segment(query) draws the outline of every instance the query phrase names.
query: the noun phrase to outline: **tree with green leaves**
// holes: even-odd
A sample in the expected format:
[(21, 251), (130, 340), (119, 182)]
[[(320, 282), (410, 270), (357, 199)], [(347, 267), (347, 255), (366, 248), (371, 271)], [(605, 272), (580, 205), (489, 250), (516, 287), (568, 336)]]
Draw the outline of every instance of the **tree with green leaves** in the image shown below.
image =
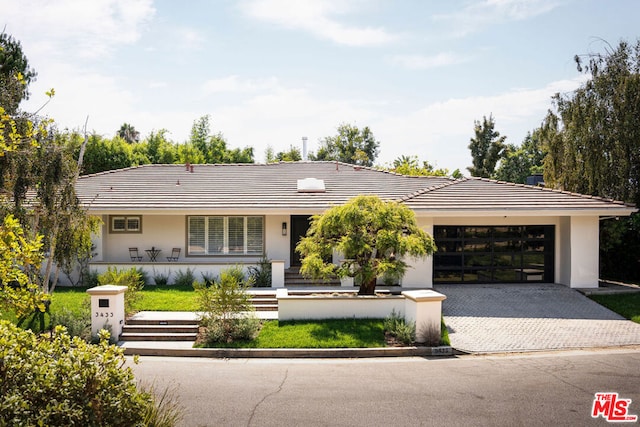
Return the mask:
[(310, 152), (309, 159), (318, 161), (327, 160), (335, 160), (347, 163), (363, 166), (372, 166), (379, 153), (380, 142), (376, 140), (372, 132), (369, 127), (365, 127), (360, 130), (357, 126), (343, 123), (337, 129), (336, 135), (323, 138), (320, 142), (320, 147), (315, 155)]
[(28, 99), (29, 95), (28, 85), (35, 80), (38, 74), (30, 66), (27, 58), (24, 54), (20, 42), (4, 32), (0, 32), (0, 105), (7, 114), (15, 114), (18, 110), (19, 105), (22, 100)]
[(89, 137), (84, 155), (83, 164), (83, 174), (92, 174), (112, 170), (130, 167), (136, 164), (134, 155), (133, 146), (119, 136), (109, 139), (93, 133)]
[(118, 136), (124, 140), (128, 143), (131, 144), (139, 142), (139, 138), (140, 136), (139, 132), (135, 128), (135, 127), (125, 122), (120, 128), (116, 134)]
[(474, 130), (475, 136), (470, 139), (470, 143), (468, 147), (471, 152), (473, 166), (467, 168), (473, 177), (480, 177), (489, 178), (494, 174), (496, 166), (502, 155), (505, 148), (504, 142), (507, 136), (501, 136), (499, 132), (495, 130), (495, 121), (491, 114), (488, 119), (485, 115), (482, 121), (474, 121)]
[(266, 163), (273, 163), (282, 161), (285, 162), (294, 162), (302, 160), (302, 156), (299, 148), (291, 145), (288, 151), (281, 151), (274, 155), (274, 151), (272, 147), (267, 147), (265, 154)]
[[(553, 99), (555, 110), (549, 112), (542, 126), (542, 130), (547, 151), (544, 167), (546, 185), (559, 189), (640, 204), (640, 127), (637, 122), (640, 115), (640, 38), (634, 45), (622, 40), (615, 48), (605, 43), (604, 53), (592, 53), (585, 55), (576, 55), (575, 59), (578, 70), (589, 75), (589, 79), (576, 90), (567, 94), (556, 94)], [(628, 218), (605, 220), (601, 222), (600, 246), (600, 269), (602, 277), (619, 280), (640, 280), (640, 215), (635, 214)]]
[(527, 134), (521, 146), (510, 144), (506, 145), (503, 156), (497, 169), (493, 177), (498, 180), (524, 184), (529, 176), (543, 173), (543, 167), (546, 151), (543, 145), (542, 135), (543, 131), (539, 128)]
[(457, 169), (451, 174), (447, 168), (439, 168), (437, 169), (427, 161), (423, 161), (421, 165), (418, 158), (416, 155), (411, 156), (403, 155), (394, 160), (392, 167), (387, 169), (393, 172), (404, 175), (413, 176), (441, 176), (445, 177), (450, 176), (457, 179), (462, 178), (462, 173)]
[[(332, 207), (322, 214), (313, 216), (307, 236), (301, 239), (296, 248), (302, 258), (301, 274), (318, 279), (327, 278), (336, 273), (339, 277), (352, 277), (359, 286), (359, 295), (371, 295), (375, 293), (377, 278), (386, 276), (401, 278), (409, 267), (404, 257), (424, 257), (433, 253), (436, 248), (432, 237), (418, 226), (413, 211), (404, 205), (393, 201), (383, 201), (376, 196), (358, 196), (343, 205)], [(339, 267), (327, 261), (335, 250), (346, 259)]]
[(221, 132), (211, 136), (210, 125), (210, 115), (205, 115), (196, 120), (192, 126), (190, 139), (187, 144), (192, 146), (196, 152), (201, 153), (203, 161), (198, 161), (200, 156), (191, 154), (186, 155), (187, 152), (191, 153), (191, 149), (186, 148), (183, 150), (185, 159), (188, 157), (192, 159), (191, 163), (208, 163), (212, 164), (219, 163), (253, 163), (253, 148), (249, 147), (232, 149), (227, 149), (227, 143)]
[[(35, 312), (45, 313), (48, 297), (42, 291), (37, 282), (38, 271), (42, 262), (42, 236), (36, 236), (33, 240), (26, 236), (18, 220), (11, 215), (6, 215), (0, 227), (0, 309), (12, 311), (19, 320)], [(0, 311), (0, 317), (4, 314)]]

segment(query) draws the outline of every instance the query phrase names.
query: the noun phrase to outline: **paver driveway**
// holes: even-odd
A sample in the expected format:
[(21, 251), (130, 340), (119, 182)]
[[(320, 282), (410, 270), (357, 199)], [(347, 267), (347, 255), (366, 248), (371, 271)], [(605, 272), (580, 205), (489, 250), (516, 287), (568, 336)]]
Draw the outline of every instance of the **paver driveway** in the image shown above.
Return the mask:
[(452, 346), (457, 349), (470, 352), (507, 352), (634, 345), (640, 344), (640, 325), (627, 320), (586, 297), (577, 291), (561, 285), (551, 284), (488, 284), (484, 285), (440, 285), (435, 289), (448, 297), (443, 303), (443, 315), (448, 328)]

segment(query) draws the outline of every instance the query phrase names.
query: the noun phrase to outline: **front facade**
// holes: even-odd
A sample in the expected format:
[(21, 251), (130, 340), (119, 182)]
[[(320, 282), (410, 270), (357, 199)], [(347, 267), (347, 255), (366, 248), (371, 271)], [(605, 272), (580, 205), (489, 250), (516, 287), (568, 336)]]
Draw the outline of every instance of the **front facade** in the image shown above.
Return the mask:
[[(231, 165), (148, 165), (81, 177), (77, 184), (78, 197), (89, 212), (103, 218), (102, 230), (95, 236), (96, 254), (91, 263), (91, 269), (103, 270), (109, 265), (136, 265), (146, 269), (152, 279), (155, 274), (171, 275), (189, 268), (197, 274), (214, 275), (229, 265), (254, 265), (266, 256), (284, 269), (294, 268), (301, 263), (294, 247), (308, 227), (309, 217), (361, 194), (375, 194), (385, 200), (399, 200), (413, 210), (421, 227), (434, 236), (439, 250), (432, 257), (408, 261), (412, 266), (400, 283), (404, 287), (431, 287), (440, 283), (560, 283), (573, 287), (598, 287), (598, 234), (600, 218), (630, 215), (636, 208), (623, 203), (540, 188), (478, 179), (455, 180), (442, 177), (411, 177), (335, 162), (296, 162), (291, 163)], [(334, 262), (340, 262), (340, 254), (334, 254)], [(137, 249), (136, 259), (130, 249)]]

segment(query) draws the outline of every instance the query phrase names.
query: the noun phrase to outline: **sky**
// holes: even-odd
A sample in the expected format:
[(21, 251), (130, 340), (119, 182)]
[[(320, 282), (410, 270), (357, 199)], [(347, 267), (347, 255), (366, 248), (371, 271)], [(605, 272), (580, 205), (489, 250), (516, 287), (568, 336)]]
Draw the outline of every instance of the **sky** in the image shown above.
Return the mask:
[(210, 114), (212, 133), (223, 133), (229, 148), (253, 146), (256, 161), (263, 162), (268, 145), (278, 152), (302, 146), (301, 137), (307, 137), (309, 151), (316, 151), (321, 138), (334, 135), (340, 123), (370, 128), (381, 146), (376, 165), (386, 166), (402, 155), (415, 156), (438, 167), (465, 171), (472, 164), (468, 144), (474, 133), (474, 121), (493, 115), (496, 130), (516, 146), (543, 121), (555, 93), (571, 94), (587, 77), (577, 71), (572, 57), (577, 54), (600, 53), (624, 40), (635, 42), (639, 36), (640, 1), (634, 0), (437, 0), (90, 0), (0, 0), (0, 27), (20, 41), (25, 54), (39, 77), (30, 87), (31, 98), (20, 106), (26, 111), (37, 111), (47, 100), (45, 93), (54, 87), (56, 96), (39, 112), (54, 119), (60, 129), (83, 129), (86, 120), (89, 131), (112, 138), (123, 123), (132, 124), (143, 138), (155, 130), (166, 129), (168, 137), (178, 144), (188, 139), (194, 120)]

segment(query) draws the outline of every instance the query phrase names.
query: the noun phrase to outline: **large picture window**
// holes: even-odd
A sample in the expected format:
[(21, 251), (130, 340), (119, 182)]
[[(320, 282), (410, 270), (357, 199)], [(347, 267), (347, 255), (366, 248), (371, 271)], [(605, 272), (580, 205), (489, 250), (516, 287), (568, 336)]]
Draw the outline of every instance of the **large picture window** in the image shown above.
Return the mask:
[(554, 242), (555, 230), (554, 226), (541, 226), (434, 226), (434, 238), (438, 249), (434, 256), (434, 283), (484, 283), (499, 282), (503, 283), (534, 282), (554, 282)]
[(264, 217), (260, 216), (189, 216), (188, 221), (188, 255), (262, 255), (264, 243)]

